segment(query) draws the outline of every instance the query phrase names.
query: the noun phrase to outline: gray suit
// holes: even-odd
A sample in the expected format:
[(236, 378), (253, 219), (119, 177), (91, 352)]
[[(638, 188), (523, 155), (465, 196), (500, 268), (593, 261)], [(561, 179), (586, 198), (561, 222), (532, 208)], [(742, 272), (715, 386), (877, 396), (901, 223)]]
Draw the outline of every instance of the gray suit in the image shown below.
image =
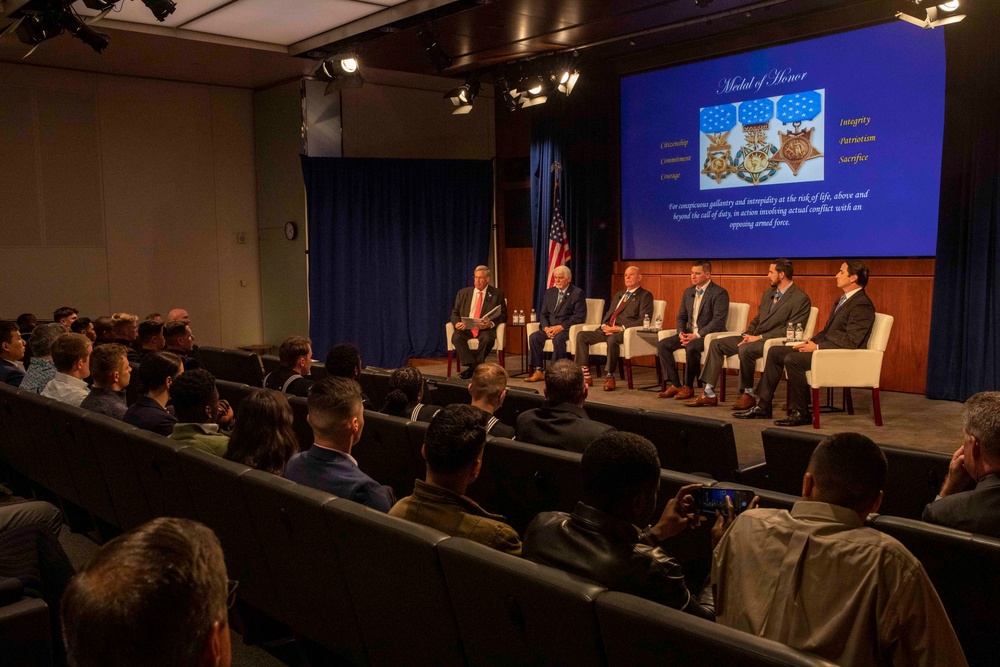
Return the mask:
[(759, 341), (740, 345), (741, 337), (735, 336), (716, 339), (712, 344), (706, 357), (701, 376), (702, 383), (716, 385), (722, 370), (724, 358), (735, 354), (739, 354), (740, 366), (740, 390), (751, 388), (754, 383), (754, 372), (756, 361), (762, 357), (765, 343), (768, 339), (785, 337), (787, 323), (792, 322), (806, 324), (810, 313), (811, 302), (808, 296), (796, 287), (793, 283), (775, 304), (774, 299), (778, 290), (772, 287), (764, 293), (756, 316), (749, 324), (745, 334), (763, 337)]
[(937, 500), (927, 505), (923, 513), (922, 519), (927, 522), (978, 534), (1000, 538), (1000, 474), (994, 473), (982, 478), (972, 490), (960, 492)]

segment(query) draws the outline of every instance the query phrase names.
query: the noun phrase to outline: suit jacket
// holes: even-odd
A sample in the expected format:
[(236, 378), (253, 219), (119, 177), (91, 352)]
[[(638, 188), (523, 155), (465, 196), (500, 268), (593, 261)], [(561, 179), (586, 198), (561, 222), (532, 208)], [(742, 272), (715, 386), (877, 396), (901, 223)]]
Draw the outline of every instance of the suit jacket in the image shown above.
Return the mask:
[[(633, 290), (632, 296), (618, 315), (615, 324), (624, 328), (643, 326), (643, 319), (646, 314), (652, 317), (653, 307), (653, 297), (651, 293), (640, 286)], [(620, 290), (612, 297), (609, 307), (602, 320), (602, 324), (609, 324), (612, 316), (626, 290)]]
[(757, 315), (748, 325), (746, 333), (750, 335), (759, 335), (764, 339), (781, 338), (785, 337), (788, 322), (800, 322), (805, 326), (810, 314), (811, 302), (808, 296), (796, 287), (793, 283), (783, 295), (772, 312), (771, 307), (773, 298), (777, 292), (777, 288), (770, 288), (764, 293)]
[(387, 513), (395, 501), (394, 494), (366, 474), (344, 453), (320, 447), (314, 446), (308, 450), (294, 455), (287, 464), (283, 476), (287, 479), (367, 506)]
[(994, 473), (981, 479), (973, 490), (953, 494), (935, 501), (927, 505), (922, 516), (923, 521), (969, 532), (1000, 538), (1000, 474)]
[(25, 372), (16, 364), (0, 358), (0, 382), (17, 388), (21, 383), (25, 376)]
[(562, 303), (557, 306), (559, 289), (555, 287), (550, 288), (544, 293), (541, 311), (539, 319), (540, 329), (551, 326), (560, 325), (568, 331), (571, 326), (577, 324), (582, 324), (586, 321), (587, 307), (585, 294), (582, 289), (574, 285), (567, 285), (566, 294)]
[(157, 433), (164, 436), (170, 436), (177, 421), (173, 414), (159, 404), (156, 400), (142, 394), (127, 410), (123, 418), (125, 422), (141, 429)]
[[(490, 320), (497, 325), (507, 321), (506, 302), (503, 291), (489, 284), (486, 288), (481, 314), (485, 315), (499, 304), (500, 308), (499, 315)], [(463, 288), (458, 292), (452, 314), (451, 321), (453, 325), (461, 321), (461, 317), (467, 317), (472, 307), (472, 300), (476, 289), (471, 286)]]
[(569, 403), (556, 404), (546, 401), (541, 407), (525, 411), (518, 416), (516, 424), (516, 434), (517, 440), (548, 447), (582, 453), (591, 442), (606, 431), (614, 430), (612, 426), (599, 422), (591, 421), (583, 408)]
[(813, 336), (811, 340), (817, 344), (820, 349), (858, 349), (866, 346), (874, 323), (875, 315), (875, 307), (863, 288), (844, 303), (838, 310), (835, 305), (823, 330)]
[[(710, 333), (724, 331), (729, 309), (729, 298), (728, 291), (712, 281), (705, 289), (697, 321), (700, 336), (704, 336)], [(693, 333), (694, 319), (694, 307), (697, 288), (693, 285), (684, 291), (676, 321), (676, 328), (679, 333)]]

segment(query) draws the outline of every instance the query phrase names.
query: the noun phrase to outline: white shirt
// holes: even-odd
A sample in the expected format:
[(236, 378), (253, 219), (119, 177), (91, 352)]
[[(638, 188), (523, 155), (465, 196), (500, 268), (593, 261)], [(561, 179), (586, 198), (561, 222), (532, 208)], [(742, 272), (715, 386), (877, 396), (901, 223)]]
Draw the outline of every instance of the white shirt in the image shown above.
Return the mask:
[(54, 377), (45, 387), (42, 391), (41, 395), (79, 407), (83, 400), (89, 393), (89, 388), (83, 380), (74, 377), (57, 371)]
[[(695, 287), (696, 289), (694, 301), (692, 332), (694, 335), (698, 336), (698, 317), (700, 313), (701, 304), (704, 297), (704, 292), (713, 283), (710, 279), (703, 287)], [(697, 292), (698, 289), (702, 290), (702, 294), (700, 296)]]
[(482, 301), (485, 306), (485, 293), (485, 289), (481, 290), (474, 290), (472, 297), (470, 310), (468, 314), (469, 317), (476, 317), (476, 306), (479, 299), (479, 294), (483, 295), (482, 296)]
[(859, 287), (849, 292), (846, 292), (844, 296), (846, 296), (842, 303), (838, 302), (839, 305), (842, 305), (853, 296), (859, 292), (863, 289)]

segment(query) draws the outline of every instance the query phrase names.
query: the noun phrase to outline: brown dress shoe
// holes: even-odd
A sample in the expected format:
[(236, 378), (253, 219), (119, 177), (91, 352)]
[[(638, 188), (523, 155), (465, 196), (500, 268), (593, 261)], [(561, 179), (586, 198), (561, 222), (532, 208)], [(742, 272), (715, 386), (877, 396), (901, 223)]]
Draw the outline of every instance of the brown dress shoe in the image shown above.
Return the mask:
[(703, 393), (694, 400), (685, 402), (685, 405), (689, 407), (702, 407), (717, 406), (718, 402), (718, 396), (710, 397)]
[(544, 373), (539, 370), (535, 370), (530, 376), (525, 379), (525, 382), (537, 382), (544, 381), (545, 377)]
[(674, 398), (677, 400), (681, 400), (690, 399), (694, 394), (693, 389), (687, 386), (683, 386), (677, 393)]
[(615, 380), (613, 375), (609, 375), (606, 380), (604, 384), (604, 391), (613, 391), (616, 387)]
[(742, 393), (739, 398), (732, 407), (732, 411), (746, 410), (756, 405), (754, 397), (746, 393)]
[(677, 395), (680, 390), (678, 387), (671, 385), (665, 390), (658, 393), (658, 398), (672, 398)]
[(586, 375), (584, 379), (586, 385), (589, 387), (593, 386), (593, 376), (589, 375)]

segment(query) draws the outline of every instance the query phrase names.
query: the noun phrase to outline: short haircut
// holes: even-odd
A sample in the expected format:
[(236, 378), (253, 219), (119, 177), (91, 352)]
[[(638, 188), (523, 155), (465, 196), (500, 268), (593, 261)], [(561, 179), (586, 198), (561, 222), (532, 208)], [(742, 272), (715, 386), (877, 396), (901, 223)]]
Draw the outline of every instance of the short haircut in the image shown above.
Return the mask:
[(484, 363), (477, 366), (470, 381), (470, 393), (473, 400), (486, 400), (491, 403), (498, 401), (508, 383), (508, 375), (505, 369), (498, 364), (490, 363)]
[[(175, 378), (169, 389), (169, 395), (177, 413), (178, 421), (193, 417), (197, 414), (201, 415), (205, 407), (211, 404), (217, 393), (214, 376), (208, 371), (204, 369), (185, 370), (186, 371)], [(144, 366), (145, 362), (140, 367)]]
[(712, 262), (706, 259), (693, 261), (692, 263), (692, 267), (697, 266), (702, 268), (705, 273), (712, 273)]
[(572, 271), (566, 265), (561, 265), (556, 267), (552, 271), (553, 275), (565, 274), (566, 278), (570, 280), (572, 279)]
[(480, 265), (475, 268), (474, 273), (481, 272), (479, 271), (484, 271), (487, 273), (487, 277), (491, 279), (491, 271), (489, 267), (484, 265)]
[(164, 326), (162, 322), (152, 319), (147, 319), (139, 324), (138, 335), (141, 343), (147, 343), (153, 340), (154, 338), (162, 333)]
[(23, 313), (17, 317), (16, 322), (18, 326), (22, 331), (26, 330), (30, 331), (32, 327), (36, 325), (37, 319), (35, 315), (30, 313)]
[(94, 320), (95, 330), (98, 339), (101, 339), (104, 334), (113, 330), (113, 322), (111, 316), (100, 316)]
[(59, 336), (70, 332), (70, 329), (64, 325), (57, 322), (38, 325), (32, 332), (30, 342), (31, 352), (34, 357), (45, 357), (51, 354), (52, 345)]
[(70, 372), (78, 361), (86, 359), (91, 352), (92, 345), (89, 339), (82, 334), (70, 333), (63, 333), (51, 344), (51, 354), (54, 365), (57, 371), (64, 373)]
[(53, 314), (53, 320), (57, 322), (61, 319), (72, 316), (73, 315), (78, 314), (78, 310), (74, 308), (66, 306), (64, 306), (55, 310)]
[(584, 499), (586, 503), (606, 512), (620, 501), (638, 496), (657, 484), (660, 474), (660, 465), (656, 449), (649, 440), (637, 434), (621, 431), (609, 431), (596, 438), (584, 452), (581, 459)]
[(71, 332), (76, 333), (82, 333), (87, 330), (92, 321), (90, 318), (84, 317), (80, 317), (71, 324), (70, 327)]
[(359, 368), (361, 364), (361, 358), (358, 348), (352, 344), (348, 343), (343, 343), (331, 347), (326, 357), (324, 365), (328, 375), (337, 377), (354, 378), (355, 374), (355, 370)]
[(822, 501), (847, 508), (854, 509), (865, 503), (874, 501), (883, 486), (887, 472), (887, 462), (884, 452), (869, 438), (857, 433), (846, 432), (832, 435), (822, 440), (812, 454), (807, 470), (813, 475)]
[(293, 367), (300, 357), (309, 355), (311, 348), (311, 343), (310, 339), (298, 336), (292, 336), (285, 339), (281, 344), (279, 350), (279, 360), (281, 365), (287, 367)]
[[(165, 385), (168, 378), (176, 377), (183, 362), (179, 356), (169, 352), (159, 351), (144, 356), (136, 374), (139, 380), (140, 390), (144, 393)], [(97, 349), (105, 346), (101, 345)]]
[(92, 376), (99, 381), (104, 382), (110, 380), (114, 373), (121, 369), (121, 362), (123, 358), (127, 358), (127, 350), (123, 345), (115, 343), (110, 343), (94, 348), (91, 354), (90, 368)]
[(979, 442), (986, 457), (993, 462), (1000, 462), (1000, 392), (980, 392), (972, 396), (965, 402), (963, 410), (963, 425), (967, 434), (976, 438)]
[(847, 266), (848, 275), (857, 275), (857, 285), (860, 287), (865, 287), (868, 283), (870, 275), (869, 269), (865, 261), (860, 259), (847, 259), (843, 261)]
[(112, 326), (115, 332), (122, 331), (131, 326), (137, 325), (138, 321), (138, 317), (135, 315), (123, 312), (119, 312), (112, 315)]
[(791, 280), (794, 275), (794, 270), (792, 261), (786, 258), (778, 258), (771, 263), (775, 265), (775, 272), (784, 273), (787, 279)]
[(308, 391), (307, 402), (310, 425), (319, 436), (330, 436), (336, 431), (337, 427), (343, 425), (362, 409), (362, 400), (360, 387), (354, 380), (338, 377), (327, 377), (311, 386)]
[(151, 667), (194, 667), (199, 665), (214, 625), (227, 623), (227, 573), (221, 545), (212, 530), (200, 523), (188, 519), (163, 517), (155, 519), (112, 540), (99, 549), (68, 585), (61, 602), (61, 616), (68, 661), (74, 667), (122, 667), (142, 664)]
[(568, 403), (577, 404), (584, 396), (584, 377), (581, 368), (574, 362), (567, 359), (560, 359), (550, 365), (545, 374), (545, 388), (546, 400), (555, 403)]
[(460, 471), (476, 461), (482, 452), (486, 441), (486, 432), (483, 422), (484, 413), (471, 405), (451, 404), (437, 412), (426, 431), (424, 442), (424, 453), (428, 468), (435, 472), (444, 473), (452, 473)]
[(15, 332), (20, 339), (20, 333), (19, 328), (15, 322), (5, 321), (0, 321), (0, 343), (13, 343)]
[(162, 316), (159, 312), (155, 312), (147, 315), (144, 319), (145, 320), (162, 320)]
[(180, 321), (172, 321), (165, 324), (162, 331), (166, 341), (172, 341), (185, 334), (188, 325)]

